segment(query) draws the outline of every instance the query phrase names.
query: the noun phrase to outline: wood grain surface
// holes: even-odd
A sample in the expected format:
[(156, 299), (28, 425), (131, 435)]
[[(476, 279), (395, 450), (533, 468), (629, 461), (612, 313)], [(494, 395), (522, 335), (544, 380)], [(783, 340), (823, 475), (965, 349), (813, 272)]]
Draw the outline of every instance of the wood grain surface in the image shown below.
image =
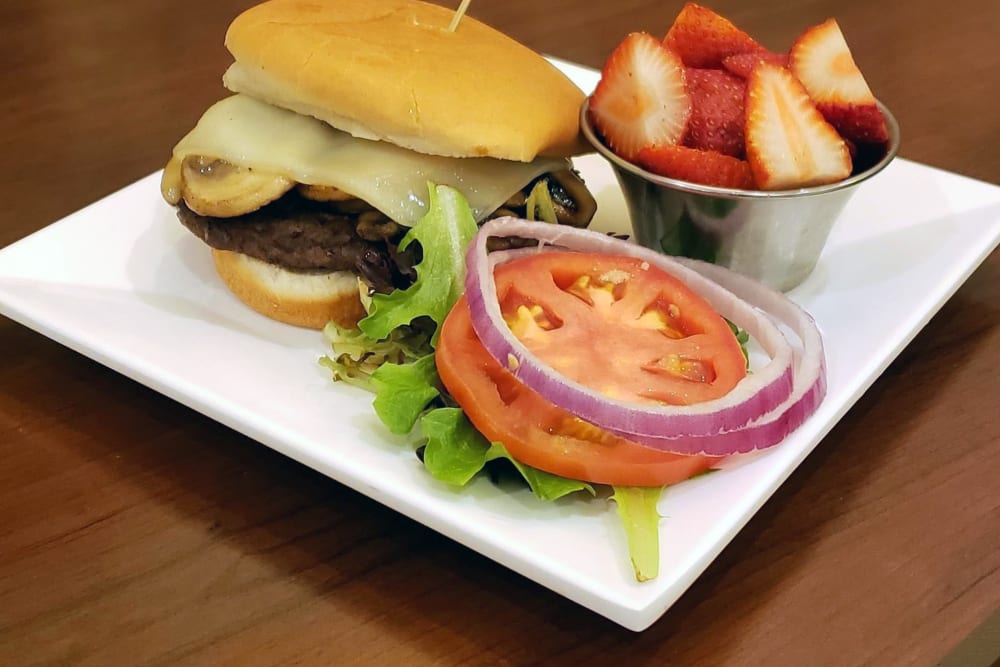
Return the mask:
[[(1000, 255), (995, 251), (682, 598), (646, 633), (631, 633), (354, 492), (11, 321), (0, 318), (0, 665), (250, 664), (516, 665), (934, 665), (1000, 605)], [(0, 144), (0, 248), (163, 166), (172, 146), (223, 91), (220, 80), (229, 59), (222, 42), (226, 26), (249, 1), (32, 0), (0, 3)], [(903, 129), (902, 156), (993, 183), (1000, 182), (1000, 4), (990, 0), (719, 1), (711, 5), (773, 49), (783, 50), (804, 27), (836, 15), (875, 93), (894, 111)], [(541, 51), (596, 67), (629, 30), (665, 31), (681, 3), (644, 0), (476, 0), (470, 12)]]

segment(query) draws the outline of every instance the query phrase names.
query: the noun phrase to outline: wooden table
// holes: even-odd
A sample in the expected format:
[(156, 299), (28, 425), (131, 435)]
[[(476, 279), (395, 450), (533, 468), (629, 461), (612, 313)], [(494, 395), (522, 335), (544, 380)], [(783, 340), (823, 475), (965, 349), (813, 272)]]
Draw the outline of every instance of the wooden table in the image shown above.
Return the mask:
[[(301, 663), (413, 665), (644, 664), (852, 665), (933, 664), (1000, 606), (1000, 325), (1000, 253), (994, 252), (689, 591), (651, 629), (639, 635), (626, 631), (368, 499), (9, 320), (0, 319), (0, 664), (71, 664)], [(1, 247), (161, 167), (174, 143), (222, 91), (219, 77), (230, 60), (221, 42), (228, 23), (249, 1), (37, 0), (0, 6), (0, 121)], [(895, 111), (903, 130), (902, 156), (988, 181), (1000, 182), (1000, 51), (995, 47), (1000, 5), (992, 0), (782, 1), (719, 0), (714, 7), (774, 49), (784, 49), (803, 27), (837, 15), (874, 91)], [(664, 32), (681, 2), (572, 0), (479, 2), (470, 11), (539, 50), (597, 67), (625, 32)]]

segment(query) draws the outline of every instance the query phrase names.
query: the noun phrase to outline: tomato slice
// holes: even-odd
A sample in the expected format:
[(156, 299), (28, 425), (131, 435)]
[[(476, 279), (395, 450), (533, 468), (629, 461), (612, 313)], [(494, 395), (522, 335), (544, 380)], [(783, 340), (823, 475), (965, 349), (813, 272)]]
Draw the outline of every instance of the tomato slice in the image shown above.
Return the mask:
[(686, 405), (722, 397), (746, 375), (746, 359), (728, 324), (706, 301), (673, 276), (638, 259), (611, 255), (567, 252), (547, 252), (528, 256), (497, 267), (495, 277), (501, 310), (515, 335), (536, 355), (565, 376), (615, 398), (640, 402)]
[[(497, 268), (496, 278), (501, 309), (515, 334), (542, 359), (567, 376), (608, 394), (633, 400), (688, 403), (723, 395), (745, 375), (745, 357), (727, 324), (707, 303), (667, 273), (630, 258), (579, 253), (549, 252), (518, 259)], [(492, 441), (502, 442), (512, 456), (523, 463), (554, 474), (595, 483), (635, 486), (659, 486), (679, 482), (714, 465), (716, 457), (678, 455), (654, 450), (609, 433), (557, 407), (521, 383), (483, 348), (473, 328), (467, 303), (464, 298), (457, 303), (442, 326), (436, 354), (437, 368), (444, 384), (478, 430)]]

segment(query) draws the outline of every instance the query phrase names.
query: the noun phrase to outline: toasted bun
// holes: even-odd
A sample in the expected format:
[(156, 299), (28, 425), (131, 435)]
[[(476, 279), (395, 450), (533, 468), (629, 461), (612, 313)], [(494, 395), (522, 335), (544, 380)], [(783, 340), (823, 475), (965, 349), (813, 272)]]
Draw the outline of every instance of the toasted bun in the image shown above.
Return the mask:
[(528, 162), (538, 155), (569, 156), (583, 151), (577, 118), (584, 94), (543, 57), (507, 36), (465, 15), (455, 32), (447, 31), (455, 11), (415, 0), (271, 0), (243, 12), (228, 29), (226, 45), (237, 61), (224, 78), (228, 87), (300, 113), (312, 115), (357, 136), (385, 140), (419, 152), (458, 157), (486, 156)]
[(365, 315), (359, 296), (357, 276), (347, 271), (317, 274), (296, 273), (236, 252), (212, 249), (215, 268), (228, 288), (244, 303), (265, 316), (286, 323), (313, 329), (322, 329), (331, 319), (344, 328), (354, 327), (359, 319)]

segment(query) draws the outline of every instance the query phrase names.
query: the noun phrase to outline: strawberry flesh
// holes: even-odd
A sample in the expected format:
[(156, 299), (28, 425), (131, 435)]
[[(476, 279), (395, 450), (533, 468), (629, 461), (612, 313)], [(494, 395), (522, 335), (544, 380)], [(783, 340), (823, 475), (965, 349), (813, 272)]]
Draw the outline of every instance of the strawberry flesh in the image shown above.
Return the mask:
[(663, 146), (648, 146), (639, 152), (637, 162), (646, 170), (665, 177), (712, 186), (736, 189), (751, 189), (754, 184), (749, 166), (746, 161), (712, 151), (707, 151), (683, 146), (665, 145)]
[(760, 63), (754, 69), (748, 83), (746, 106), (746, 144), (747, 158), (757, 187), (766, 190), (792, 189), (836, 182), (850, 176), (852, 165), (849, 150), (844, 140), (819, 112), (801, 83), (787, 69), (768, 63)]
[(683, 143), (686, 146), (703, 150), (712, 150), (734, 157), (743, 157), (745, 150), (744, 123), (744, 102), (746, 85), (743, 80), (722, 70), (713, 69), (687, 68), (685, 72), (688, 93), (691, 100), (691, 113)]
[(859, 144), (878, 144), (883, 145), (888, 142), (888, 131), (883, 114), (876, 104), (817, 103), (816, 106), (830, 124), (834, 126), (843, 137)]
[(788, 54), (783, 54), (775, 53), (768, 51), (757, 51), (759, 52), (742, 53), (726, 56), (722, 61), (723, 68), (729, 72), (743, 79), (748, 79), (754, 67), (761, 61), (767, 62), (784, 67), (788, 67)]
[(610, 148), (625, 160), (633, 160), (643, 146), (677, 143), (684, 134), (691, 111), (690, 99), (686, 91), (683, 65), (678, 57), (652, 35), (637, 32), (629, 34), (610, 55), (602, 71), (601, 79), (591, 98), (589, 108), (592, 121)]
[(748, 34), (738, 28), (732, 23), (712, 10), (689, 1), (682, 8), (664, 39), (664, 43), (678, 54), (686, 66), (702, 68), (720, 68), (725, 57), (736, 54), (767, 51)]
[(808, 29), (796, 40), (789, 52), (790, 69), (802, 83), (826, 119), (846, 138), (858, 143), (886, 143), (889, 137), (884, 117), (868, 84), (855, 62), (839, 25), (835, 19), (828, 20)]

